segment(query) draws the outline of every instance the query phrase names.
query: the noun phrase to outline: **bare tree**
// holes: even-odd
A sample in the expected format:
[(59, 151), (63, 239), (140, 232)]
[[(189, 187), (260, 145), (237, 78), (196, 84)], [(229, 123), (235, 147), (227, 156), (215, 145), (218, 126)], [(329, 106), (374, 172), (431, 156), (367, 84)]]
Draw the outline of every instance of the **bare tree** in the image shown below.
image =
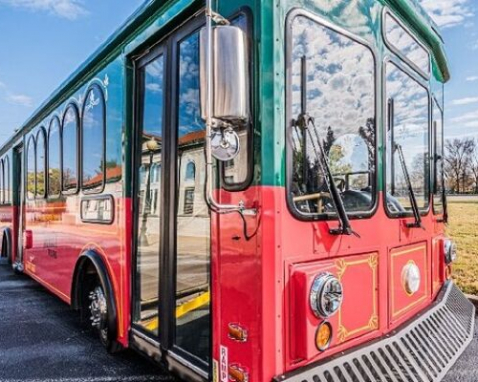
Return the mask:
[(445, 144), (446, 153), (445, 160), (446, 164), (445, 169), (448, 176), (452, 182), (453, 191), (457, 193), (465, 192), (468, 178), (468, 168), (472, 154), (476, 149), (477, 144), (473, 138), (464, 138), (460, 139), (447, 140)]
[(468, 163), (468, 166), (470, 174), (471, 175), (474, 188), (474, 193), (478, 195), (478, 144), (475, 144), (475, 147), (472, 154), (470, 155)]

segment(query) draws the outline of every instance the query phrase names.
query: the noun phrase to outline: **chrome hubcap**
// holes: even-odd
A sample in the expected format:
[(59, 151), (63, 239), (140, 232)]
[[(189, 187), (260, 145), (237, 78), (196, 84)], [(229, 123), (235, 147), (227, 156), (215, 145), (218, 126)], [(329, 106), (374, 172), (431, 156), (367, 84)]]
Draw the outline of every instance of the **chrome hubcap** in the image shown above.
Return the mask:
[(94, 290), (90, 292), (89, 297), (90, 303), (89, 307), (90, 311), (90, 319), (92, 327), (100, 331), (101, 335), (106, 339), (107, 335), (107, 328), (106, 330), (107, 322), (107, 305), (106, 298), (103, 291), (101, 287), (97, 286)]

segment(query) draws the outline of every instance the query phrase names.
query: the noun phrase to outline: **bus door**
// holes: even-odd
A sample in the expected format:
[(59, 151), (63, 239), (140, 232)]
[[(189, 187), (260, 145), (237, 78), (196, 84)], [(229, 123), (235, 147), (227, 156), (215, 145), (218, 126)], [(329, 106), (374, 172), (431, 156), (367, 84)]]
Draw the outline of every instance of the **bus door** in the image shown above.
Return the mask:
[(24, 193), (23, 160), (23, 145), (18, 145), (13, 152), (13, 203), (14, 205), (13, 230), (16, 234), (14, 241), (15, 251), (14, 249), (15, 257), (15, 264), (22, 266), (23, 258), (23, 244), (24, 222), (24, 202), (25, 198)]
[(204, 198), (205, 179), (205, 158), (204, 154), (205, 126), (200, 114), (199, 67), (199, 31), (204, 22), (200, 20), (196, 20), (176, 32), (136, 61), (136, 125), (135, 134), (136, 164), (134, 168), (135, 187), (134, 194), (136, 231), (133, 308), (133, 331), (140, 331), (142, 336), (157, 341), (163, 352), (205, 371), (208, 367), (210, 359), (210, 213)]

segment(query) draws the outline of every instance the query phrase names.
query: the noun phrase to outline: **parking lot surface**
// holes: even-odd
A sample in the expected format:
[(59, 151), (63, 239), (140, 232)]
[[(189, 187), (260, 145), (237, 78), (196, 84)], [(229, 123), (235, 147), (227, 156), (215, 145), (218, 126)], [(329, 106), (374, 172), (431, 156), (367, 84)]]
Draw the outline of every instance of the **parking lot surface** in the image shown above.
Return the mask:
[(131, 351), (126, 351), (116, 355), (109, 355), (103, 348), (95, 335), (81, 326), (77, 314), (61, 301), (28, 277), (15, 275), (2, 258), (0, 264), (0, 381), (4, 382), (104, 382), (123, 381), (127, 382), (176, 381), (161, 369)]
[[(116, 381), (135, 382), (164, 381), (179, 382), (164, 371), (131, 351), (127, 351), (116, 355), (107, 354), (96, 337), (89, 331), (81, 327), (76, 313), (71, 311), (68, 306), (26, 276), (14, 275), (9, 266), (0, 259), (0, 382), (112, 382)], [(446, 377), (444, 382), (478, 382), (478, 322), (476, 322), (474, 340)]]

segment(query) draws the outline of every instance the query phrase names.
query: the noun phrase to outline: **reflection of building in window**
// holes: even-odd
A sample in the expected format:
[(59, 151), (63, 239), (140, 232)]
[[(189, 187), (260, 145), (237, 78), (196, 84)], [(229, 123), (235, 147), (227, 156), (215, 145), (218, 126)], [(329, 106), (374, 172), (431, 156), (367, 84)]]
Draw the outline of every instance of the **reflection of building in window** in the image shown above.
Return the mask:
[(234, 159), (229, 160), (224, 163), (224, 168), (226, 169), (230, 169), (234, 167)]
[(186, 167), (186, 171), (185, 180), (188, 181), (193, 181), (195, 180), (196, 172), (196, 167), (194, 162), (189, 162)]
[(192, 215), (194, 210), (194, 199), (195, 189), (193, 188), (187, 188), (185, 189), (184, 198), (184, 207), (183, 211), (184, 215)]

